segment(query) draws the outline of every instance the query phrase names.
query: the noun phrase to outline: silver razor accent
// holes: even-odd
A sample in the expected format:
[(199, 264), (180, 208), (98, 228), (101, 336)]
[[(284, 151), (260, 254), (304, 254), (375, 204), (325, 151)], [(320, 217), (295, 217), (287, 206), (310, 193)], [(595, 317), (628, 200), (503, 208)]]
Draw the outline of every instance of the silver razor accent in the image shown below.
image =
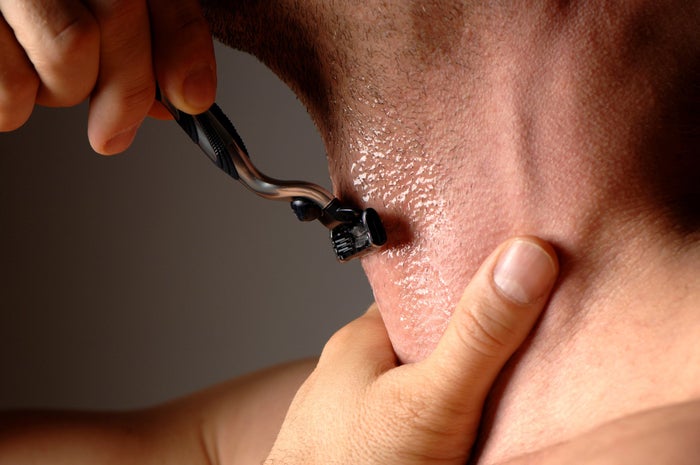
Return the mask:
[(318, 220), (330, 230), (330, 237), (334, 252), (339, 261), (345, 261), (360, 257), (378, 249), (386, 243), (387, 238), (385, 230), (380, 218), (374, 209), (358, 210), (344, 205), (325, 189), (315, 184), (303, 181), (289, 181), (273, 179), (263, 174), (253, 165), (243, 142), (232, 123), (216, 103), (207, 111), (198, 115), (192, 115), (179, 111), (158, 91), (157, 98), (168, 110), (181, 127), (212, 161), (215, 165), (256, 194), (267, 199), (289, 201), (294, 212), (300, 221), (311, 221)]

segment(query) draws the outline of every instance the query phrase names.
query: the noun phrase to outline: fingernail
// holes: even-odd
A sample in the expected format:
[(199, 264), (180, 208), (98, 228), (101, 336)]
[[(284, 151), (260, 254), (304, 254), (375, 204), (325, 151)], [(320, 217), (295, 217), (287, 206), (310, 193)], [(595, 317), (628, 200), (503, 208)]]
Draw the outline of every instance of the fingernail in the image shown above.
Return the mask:
[(493, 276), (494, 282), (503, 295), (511, 300), (521, 304), (527, 304), (537, 301), (549, 290), (556, 278), (556, 266), (548, 254), (538, 245), (532, 242), (523, 240), (516, 240), (501, 255), (494, 269)]
[(216, 77), (213, 69), (210, 66), (206, 65), (195, 69), (188, 75), (183, 84), (183, 96), (186, 103), (190, 106), (197, 109), (206, 110), (212, 103), (215, 97)]
[(107, 154), (114, 154), (126, 150), (132, 142), (135, 136), (139, 126), (137, 125), (126, 130), (121, 132), (114, 136), (105, 143), (104, 148), (104, 152)]

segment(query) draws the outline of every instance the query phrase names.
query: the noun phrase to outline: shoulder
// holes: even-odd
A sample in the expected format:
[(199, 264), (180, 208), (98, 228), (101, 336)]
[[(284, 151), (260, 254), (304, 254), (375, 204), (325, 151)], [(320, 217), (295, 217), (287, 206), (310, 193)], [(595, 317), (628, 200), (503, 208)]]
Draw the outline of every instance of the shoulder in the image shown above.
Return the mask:
[(621, 465), (625, 464), (646, 465), (670, 464), (679, 465), (697, 465), (700, 461), (700, 398), (690, 401), (656, 408), (624, 417), (602, 425), (582, 435), (567, 441), (508, 462), (502, 465), (552, 465), (565, 463), (571, 465)]

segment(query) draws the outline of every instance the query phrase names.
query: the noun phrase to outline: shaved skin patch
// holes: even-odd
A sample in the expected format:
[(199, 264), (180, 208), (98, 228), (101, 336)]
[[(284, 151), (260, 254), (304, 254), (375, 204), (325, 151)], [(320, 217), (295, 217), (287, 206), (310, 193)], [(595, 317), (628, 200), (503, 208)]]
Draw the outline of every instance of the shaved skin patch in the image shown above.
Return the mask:
[(402, 361), (414, 361), (424, 358), (434, 347), (443, 331), (456, 302), (454, 291), (454, 277), (442, 265), (440, 249), (445, 237), (452, 236), (445, 229), (450, 227), (446, 220), (447, 204), (440, 194), (447, 180), (442, 166), (431, 160), (419, 144), (408, 138), (398, 138), (386, 130), (374, 132), (353, 142), (346, 153), (353, 154), (354, 160), (349, 164), (352, 187), (363, 203), (373, 206), (378, 211), (387, 213), (387, 217), (411, 218), (410, 233), (406, 241), (392, 242), (380, 252), (364, 259), (363, 263), (395, 349)]

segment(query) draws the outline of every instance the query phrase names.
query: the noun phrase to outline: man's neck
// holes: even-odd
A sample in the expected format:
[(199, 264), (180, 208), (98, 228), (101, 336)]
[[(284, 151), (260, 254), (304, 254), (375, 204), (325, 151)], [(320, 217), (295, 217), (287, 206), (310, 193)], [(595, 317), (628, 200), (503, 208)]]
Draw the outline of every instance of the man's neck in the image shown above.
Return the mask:
[[(419, 360), (433, 348), (460, 294), (481, 261), (499, 242), (515, 234), (535, 234), (555, 244), (562, 262), (562, 279), (536, 332), (505, 370), (488, 404), (479, 451), (482, 463), (492, 463), (569, 437), (606, 420), (639, 409), (699, 396), (700, 356), (695, 346), (699, 329), (697, 271), (700, 267), (697, 139), (698, 73), (698, 12), (662, 2), (640, 0), (596, 7), (596, 2), (540, 2), (525, 8), (464, 2), (425, 2), (418, 5), (328, 2), (262, 11), (258, 2), (244, 2), (222, 16), (213, 8), (214, 29), (228, 42), (254, 52), (295, 89), (317, 123), (328, 148), (331, 172), (338, 196), (376, 208), (385, 220), (390, 240), (385, 250), (363, 261), (396, 351), (404, 361)], [(280, 49), (293, 55), (285, 60)]]
[[(589, 15), (556, 25), (557, 31), (523, 31), (515, 41), (491, 36), (465, 38), (481, 43), (481, 52), (450, 56), (402, 82), (400, 66), (377, 76), (342, 74), (347, 93), (341, 95), (328, 137), (332, 171), (339, 193), (375, 207), (387, 218), (394, 243), (383, 253), (366, 259), (364, 264), (399, 356), (410, 362), (431, 351), (459, 294), (480, 262), (497, 243), (514, 234), (535, 234), (556, 244), (562, 259), (562, 280), (537, 332), (501, 377), (487, 409), (479, 451), (481, 463), (492, 463), (569, 438), (605, 421), (643, 409), (700, 396), (700, 352), (697, 348), (700, 253), (697, 243), (698, 188), (697, 136), (678, 129), (698, 127), (683, 98), (697, 103), (698, 68), (682, 68), (678, 63), (691, 63), (671, 32), (634, 18), (616, 18), (630, 29), (615, 36)], [(630, 32), (665, 35), (667, 42), (623, 46)]]
[[(595, 11), (550, 20), (550, 28), (540, 28), (543, 19), (527, 21), (515, 16), (510, 36), (481, 17), (472, 34), (459, 37), (464, 43), (434, 58), (426, 68), (423, 52), (387, 68), (384, 57), (407, 46), (394, 36), (377, 44), (365, 63), (330, 60), (337, 80), (329, 116), (319, 121), (329, 148), (332, 175), (339, 195), (376, 207), (387, 219), (392, 242), (384, 254), (366, 259), (365, 265), (380, 305), (391, 314), (386, 320), (398, 351), (406, 361), (422, 357), (432, 347), (449, 312), (472, 273), (494, 245), (512, 234), (538, 234), (556, 244), (565, 258), (576, 257), (572, 280), (586, 280), (578, 286), (579, 299), (586, 288), (601, 292), (593, 280), (611, 265), (610, 253), (623, 258), (622, 251), (635, 237), (664, 248), (692, 242), (699, 220), (691, 197), (697, 198), (696, 132), (677, 128), (698, 128), (691, 112), (684, 112), (684, 103), (698, 101), (697, 90), (691, 94), (698, 71), (678, 64), (690, 62), (680, 40), (667, 30), (644, 31), (664, 37), (666, 42), (627, 46), (627, 33), (651, 26), (620, 15), (614, 19), (625, 26), (608, 30)], [(361, 36), (372, 37), (372, 25)]]

